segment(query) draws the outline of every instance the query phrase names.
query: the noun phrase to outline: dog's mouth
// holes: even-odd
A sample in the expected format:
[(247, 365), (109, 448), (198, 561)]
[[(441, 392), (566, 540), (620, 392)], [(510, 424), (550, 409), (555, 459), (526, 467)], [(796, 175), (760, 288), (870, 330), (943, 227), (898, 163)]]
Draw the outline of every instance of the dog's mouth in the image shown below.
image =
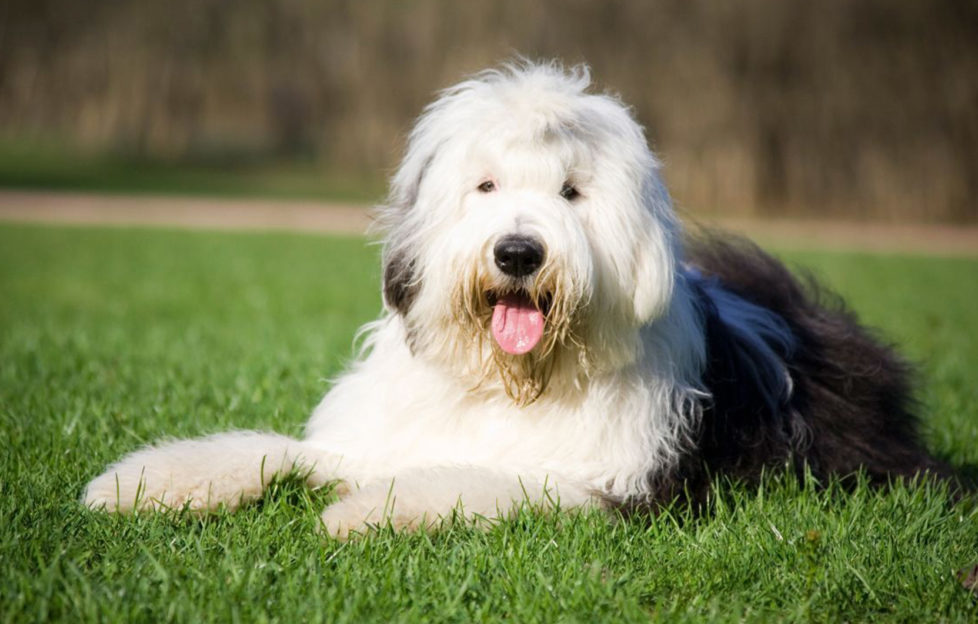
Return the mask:
[(526, 291), (520, 291), (503, 293), (491, 292), (487, 293), (487, 300), (493, 311), (491, 322), (491, 331), (496, 342), (504, 352), (514, 355), (521, 355), (529, 352), (538, 344), (543, 336), (546, 320), (551, 304), (551, 297), (547, 294), (535, 301)]

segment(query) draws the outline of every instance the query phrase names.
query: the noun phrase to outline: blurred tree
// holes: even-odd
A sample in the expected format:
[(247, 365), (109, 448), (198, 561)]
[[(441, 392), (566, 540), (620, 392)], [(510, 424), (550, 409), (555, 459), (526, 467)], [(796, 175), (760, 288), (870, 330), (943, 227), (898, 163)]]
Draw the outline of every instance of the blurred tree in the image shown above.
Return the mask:
[(140, 0), (7, 0), (0, 9), (0, 140), (51, 140), (140, 159), (219, 164), (307, 159), (338, 172), (386, 172), (394, 165), (405, 129), (437, 89), (516, 54), (591, 64), (600, 88), (611, 88), (632, 105), (666, 163), (669, 182), (681, 204), (693, 210), (743, 214), (800, 214), (949, 221), (978, 221), (978, 3), (971, 0), (826, 0), (818, 3), (770, 0), (717, 3), (706, 0), (610, 1), (560, 0), (479, 2), (470, 0), (175, 0), (165, 3)]

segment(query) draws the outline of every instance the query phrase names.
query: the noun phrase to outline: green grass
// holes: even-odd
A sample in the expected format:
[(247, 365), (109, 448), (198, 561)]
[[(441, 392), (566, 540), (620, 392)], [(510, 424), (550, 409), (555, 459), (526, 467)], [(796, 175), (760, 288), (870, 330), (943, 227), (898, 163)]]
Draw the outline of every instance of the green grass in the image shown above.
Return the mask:
[(385, 193), (382, 180), (355, 173), (329, 170), (310, 162), (235, 159), (221, 156), (186, 164), (141, 160), (128, 155), (94, 154), (57, 145), (49, 146), (0, 140), (0, 188), (120, 193), (218, 196), (223, 197), (262, 197), (286, 199), (307, 199), (374, 203)]
[[(377, 250), (361, 240), (295, 235), (4, 226), (0, 228), (0, 428), (0, 621), (178, 621), (637, 621), (658, 620), (975, 621), (977, 602), (956, 582), (953, 571), (978, 560), (978, 512), (967, 504), (949, 507), (943, 493), (901, 486), (890, 491), (818, 492), (772, 478), (760, 492), (728, 488), (714, 516), (693, 520), (670, 514), (650, 523), (637, 520), (609, 522), (600, 514), (548, 517), (525, 515), (485, 533), (456, 527), (432, 536), (381, 535), (341, 545), (320, 539), (313, 530), (330, 493), (306, 491), (291, 482), (276, 485), (258, 506), (205, 518), (147, 515), (120, 517), (89, 512), (77, 502), (84, 484), (123, 453), (164, 436), (193, 436), (234, 428), (266, 428), (298, 436), (308, 413), (347, 360), (355, 328), (379, 312)], [(860, 314), (922, 363), (922, 396), (932, 448), (972, 473), (978, 462), (978, 391), (972, 371), (978, 368), (978, 261), (797, 252), (786, 257), (810, 266), (848, 297)]]

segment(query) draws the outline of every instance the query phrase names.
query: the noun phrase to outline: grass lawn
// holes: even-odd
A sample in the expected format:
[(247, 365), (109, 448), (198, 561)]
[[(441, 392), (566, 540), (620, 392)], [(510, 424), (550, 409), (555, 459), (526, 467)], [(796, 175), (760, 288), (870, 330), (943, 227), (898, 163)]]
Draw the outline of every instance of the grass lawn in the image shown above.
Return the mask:
[[(381, 535), (340, 545), (320, 539), (313, 529), (330, 493), (305, 491), (293, 483), (277, 484), (261, 503), (234, 514), (195, 517), (146, 515), (121, 517), (88, 512), (77, 502), (84, 484), (124, 453), (163, 436), (193, 436), (235, 428), (271, 429), (298, 436), (308, 414), (348, 358), (355, 328), (379, 312), (377, 249), (359, 239), (277, 234), (234, 234), (153, 230), (60, 228), (4, 225), (0, 235), (0, 621), (141, 621), (478, 621), (817, 620), (976, 621), (978, 602), (959, 585), (954, 571), (978, 561), (978, 511), (966, 504), (950, 507), (941, 491), (900, 487), (884, 492), (815, 491), (773, 478), (759, 493), (728, 487), (714, 516), (693, 520), (670, 514), (653, 521), (608, 522), (600, 515), (517, 518), (486, 533), (457, 528), (431, 536)], [(786, 252), (788, 260), (808, 265), (847, 297), (862, 316), (922, 364), (921, 393), (931, 447), (974, 477), (978, 459), (978, 260)]]
[(373, 202), (384, 196), (385, 184), (384, 179), (347, 172), (326, 169), (311, 162), (281, 162), (215, 159), (211, 162), (180, 164), (135, 159), (130, 155), (95, 154), (55, 144), (39, 145), (0, 139), (0, 188), (106, 192), (111, 193), (140, 193), (229, 197), (269, 197), (285, 199), (305, 199), (353, 202)]

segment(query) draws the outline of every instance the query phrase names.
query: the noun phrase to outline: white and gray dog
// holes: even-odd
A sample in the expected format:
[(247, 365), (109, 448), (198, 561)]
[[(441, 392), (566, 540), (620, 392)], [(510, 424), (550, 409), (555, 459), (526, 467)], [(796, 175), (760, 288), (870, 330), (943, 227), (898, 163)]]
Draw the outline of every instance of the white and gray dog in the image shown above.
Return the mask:
[(302, 441), (270, 433), (242, 431), (164, 443), (130, 453), (87, 486), (84, 503), (109, 510), (234, 507), (259, 497), (271, 478), (298, 470), (312, 487), (335, 482), (339, 500), (323, 511), (323, 528), (336, 538), (389, 523), (398, 528), (428, 528), (446, 516), (493, 521), (526, 503), (538, 508), (595, 506), (634, 511), (679, 501), (702, 505), (717, 474), (753, 482), (766, 467), (811, 472), (818, 478), (864, 471), (875, 481), (927, 471), (942, 476), (946, 471), (918, 442), (905, 365), (838, 305), (825, 306), (813, 285), (802, 286), (782, 265), (747, 242), (709, 234), (685, 240), (642, 129), (615, 97), (590, 93), (587, 69), (525, 63), (488, 71), (447, 90), (420, 116), (378, 219), (384, 233), (384, 316), (366, 326), (364, 354), (336, 383), (314, 411)]

